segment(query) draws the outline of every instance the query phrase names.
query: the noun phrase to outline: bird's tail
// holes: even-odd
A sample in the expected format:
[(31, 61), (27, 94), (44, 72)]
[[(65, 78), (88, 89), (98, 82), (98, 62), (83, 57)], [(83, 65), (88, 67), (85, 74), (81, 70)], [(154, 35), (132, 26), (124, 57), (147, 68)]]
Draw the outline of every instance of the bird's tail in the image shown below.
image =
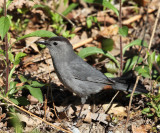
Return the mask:
[[(112, 88), (116, 90), (120, 90), (125, 91), (132, 92), (132, 90), (133, 90), (136, 79), (133, 75), (133, 73), (131, 73), (127, 74), (129, 73), (126, 74), (121, 77), (116, 78), (112, 78), (112, 79), (114, 82), (112, 86)], [(135, 93), (148, 93), (148, 92), (143, 85), (139, 82), (136, 88)]]

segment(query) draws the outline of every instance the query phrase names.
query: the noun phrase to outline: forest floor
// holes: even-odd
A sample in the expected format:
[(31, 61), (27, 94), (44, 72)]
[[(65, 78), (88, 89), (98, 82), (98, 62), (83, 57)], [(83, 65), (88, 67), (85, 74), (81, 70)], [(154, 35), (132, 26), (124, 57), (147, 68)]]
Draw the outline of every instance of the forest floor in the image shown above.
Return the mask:
[[(16, 66), (12, 79), (9, 81), (11, 90), (6, 96), (4, 93), (6, 75), (5, 73), (6, 67), (3, 61), (4, 57), (0, 58), (0, 78), (1, 94), (4, 94), (0, 101), (0, 132), (60, 132), (70, 132), (77, 133), (81, 132), (88, 133), (120, 133), (126, 131), (127, 133), (131, 132), (136, 133), (160, 132), (160, 70), (160, 19), (157, 17), (160, 4), (159, 0), (141, 0), (125, 1), (122, 5), (122, 12), (121, 23), (117, 13), (120, 7), (119, 2), (112, 2), (112, 6), (108, 5), (110, 7), (105, 9), (101, 0), (97, 0), (99, 3), (92, 3), (94, 0), (63, 0), (59, 1), (47, 0), (35, 0), (31, 1), (25, 0), (15, 0), (9, 3), (7, 11), (8, 17), (11, 20), (8, 38), (9, 38), (9, 45), (13, 44), (11, 50), (14, 56), (20, 52), (22, 52), (26, 54)], [(42, 37), (34, 36), (23, 39), (14, 43), (17, 38), (39, 30), (43, 30), (50, 31), (57, 35), (66, 37), (71, 43), (76, 53), (82, 53), (88, 63), (96, 68), (108, 76), (115, 77), (120, 76), (121, 71), (125, 72), (129, 71), (135, 67), (135, 78), (140, 75), (140, 81), (150, 93), (146, 95), (145, 94), (133, 95), (132, 104), (128, 115), (130, 96), (128, 92), (119, 92), (111, 90), (104, 91), (89, 97), (82, 110), (80, 119), (76, 120), (81, 108), (80, 98), (68, 91), (59, 80), (54, 70), (51, 57), (47, 48), (33, 43)], [(119, 32), (119, 27), (120, 23), (127, 28), (128, 35), (122, 38), (122, 47), (126, 48), (123, 57), (123, 70), (120, 69), (120, 36), (124, 34)], [(95, 47), (99, 50), (102, 49), (107, 51), (111, 56), (106, 56), (96, 51), (82, 50), (89, 47)], [(35, 80), (38, 87), (37, 95), (26, 87), (32, 84)], [(4, 3), (0, 1), (0, 17), (3, 17), (3, 11)], [(0, 48), (5, 51), (5, 42), (0, 39)], [(139, 40), (143, 40), (149, 47), (140, 46)], [(9, 67), (11, 71), (14, 66), (14, 63), (10, 62)], [(42, 102), (37, 97), (42, 94)], [(104, 47), (104, 42), (108, 44), (106, 49)], [(155, 25), (156, 19), (159, 22)], [(126, 122), (129, 116), (129, 120), (126, 125)], [(145, 60), (146, 55), (149, 57)], [(137, 62), (138, 56), (140, 61)], [(6, 101), (5, 97), (10, 100)], [(42, 39), (46, 39), (44, 36)], [(152, 40), (153, 33), (154, 36)]]

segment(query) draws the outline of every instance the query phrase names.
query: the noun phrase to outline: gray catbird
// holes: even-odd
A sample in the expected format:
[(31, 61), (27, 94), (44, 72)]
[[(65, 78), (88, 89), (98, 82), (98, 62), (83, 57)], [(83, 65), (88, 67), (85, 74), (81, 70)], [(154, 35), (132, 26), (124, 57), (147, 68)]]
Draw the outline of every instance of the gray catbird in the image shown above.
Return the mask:
[[(134, 84), (135, 83), (132, 83), (128, 82), (128, 78), (124, 76), (123, 77), (115, 78), (109, 78), (107, 77), (101, 72), (90, 65), (78, 56), (74, 51), (71, 44), (66, 38), (57, 36), (58, 37), (53, 37), (47, 40), (43, 41), (38, 41), (34, 43), (36, 43), (45, 44), (49, 50), (52, 58), (55, 71), (58, 77), (65, 87), (70, 91), (81, 97), (81, 101), (83, 105), (86, 101), (87, 97), (91, 95), (99, 92), (105, 89), (111, 88), (117, 90), (127, 91), (131, 92), (133, 88)], [(136, 93), (146, 93), (148, 92), (143, 86), (139, 85), (138, 85), (136, 89)]]

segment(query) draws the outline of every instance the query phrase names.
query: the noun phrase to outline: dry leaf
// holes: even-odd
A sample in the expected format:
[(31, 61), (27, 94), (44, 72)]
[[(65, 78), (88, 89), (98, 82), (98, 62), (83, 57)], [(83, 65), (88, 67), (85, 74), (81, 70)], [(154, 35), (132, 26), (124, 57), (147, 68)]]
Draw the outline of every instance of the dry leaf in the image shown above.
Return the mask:
[(1, 77), (0, 80), (0, 86), (3, 86), (4, 84), (3, 80), (2, 79)]
[(18, 83), (17, 82), (16, 87), (20, 87), (24, 85), (24, 83)]
[(108, 115), (103, 113), (93, 113), (92, 112), (91, 117), (93, 120), (101, 122), (105, 124), (109, 124), (108, 123), (106, 120), (106, 119)]
[[(126, 109), (125, 107), (121, 106), (118, 105), (118, 103), (114, 103), (113, 105), (112, 103), (112, 106), (108, 112), (108, 114), (114, 114), (118, 116), (127, 116)], [(104, 110), (107, 111), (108, 107), (109, 104), (104, 104), (103, 107)]]
[(28, 126), (35, 126), (40, 124), (41, 122), (42, 124), (42, 121), (34, 117), (30, 117), (26, 115), (18, 113), (16, 113), (18, 117), (20, 120), (21, 121), (25, 122), (27, 125)]
[(28, 95), (27, 97), (31, 104), (34, 105), (32, 104), (37, 104), (39, 102), (38, 99), (37, 99), (31, 95)]
[(6, 117), (6, 113), (4, 113), (0, 115), (0, 121), (1, 121)]
[(99, 33), (101, 36), (109, 38), (118, 34), (118, 29), (119, 31), (118, 25), (112, 25), (108, 27), (104, 27), (102, 31), (99, 32), (101, 33)]
[(132, 124), (132, 132), (135, 133), (147, 133), (148, 131), (148, 130), (152, 128), (151, 125), (142, 125), (138, 127), (137, 126)]
[(98, 22), (104, 22), (110, 24), (116, 24), (117, 23), (115, 19), (112, 17), (108, 16), (105, 12), (101, 11), (99, 13), (98, 11), (97, 18)]
[(91, 114), (93, 113), (89, 112), (88, 112), (84, 120), (86, 122), (91, 123), (92, 118), (91, 120)]

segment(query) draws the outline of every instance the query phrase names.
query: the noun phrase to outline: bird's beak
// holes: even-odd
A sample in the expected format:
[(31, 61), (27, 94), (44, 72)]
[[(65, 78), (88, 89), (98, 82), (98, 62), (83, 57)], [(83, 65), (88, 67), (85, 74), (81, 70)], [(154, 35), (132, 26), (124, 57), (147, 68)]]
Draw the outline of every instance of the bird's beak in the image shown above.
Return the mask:
[(47, 45), (48, 44), (45, 40), (43, 41), (37, 41), (34, 43), (38, 44), (42, 44)]

